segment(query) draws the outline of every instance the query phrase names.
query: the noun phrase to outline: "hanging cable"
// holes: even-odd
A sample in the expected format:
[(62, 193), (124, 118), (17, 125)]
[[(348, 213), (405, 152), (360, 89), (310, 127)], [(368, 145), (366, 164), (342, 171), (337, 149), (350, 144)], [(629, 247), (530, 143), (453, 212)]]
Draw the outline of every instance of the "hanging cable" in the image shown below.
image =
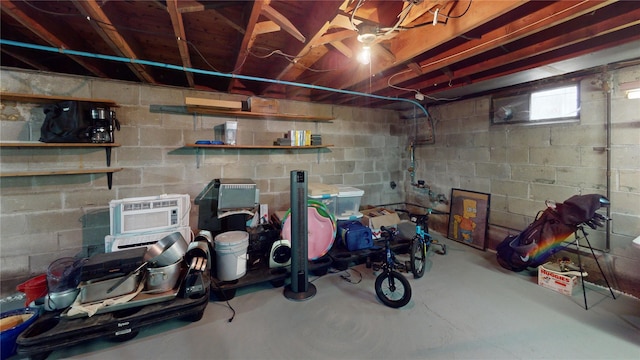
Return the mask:
[(40, 45), (32, 44), (10, 40), (0, 39), (0, 45), (5, 45), (70, 55), (94, 58), (126, 63), (131, 63), (194, 73), (236, 79), (263, 82), (320, 90), (338, 93), (372, 98), (391, 101), (407, 102), (415, 105), (428, 116), (426, 108), (416, 101), (411, 99), (399, 98), (370, 94), (349, 90), (339, 89), (316, 85), (273, 79), (229, 73), (224, 73), (168, 64), (152, 61), (115, 56), (99, 54)]

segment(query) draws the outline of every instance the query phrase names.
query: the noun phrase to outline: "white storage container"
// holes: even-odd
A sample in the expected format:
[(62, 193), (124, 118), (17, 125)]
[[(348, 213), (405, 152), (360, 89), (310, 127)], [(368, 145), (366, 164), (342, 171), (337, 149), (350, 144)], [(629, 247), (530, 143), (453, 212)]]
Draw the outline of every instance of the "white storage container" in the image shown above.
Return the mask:
[(336, 212), (337, 208), (338, 187), (334, 185), (328, 185), (317, 183), (308, 183), (308, 198), (321, 202), (327, 207), (331, 214), (337, 216)]
[(364, 194), (364, 190), (344, 185), (338, 185), (337, 209), (335, 215), (338, 220), (350, 220), (362, 218), (363, 214), (359, 212), (360, 205), (362, 197)]

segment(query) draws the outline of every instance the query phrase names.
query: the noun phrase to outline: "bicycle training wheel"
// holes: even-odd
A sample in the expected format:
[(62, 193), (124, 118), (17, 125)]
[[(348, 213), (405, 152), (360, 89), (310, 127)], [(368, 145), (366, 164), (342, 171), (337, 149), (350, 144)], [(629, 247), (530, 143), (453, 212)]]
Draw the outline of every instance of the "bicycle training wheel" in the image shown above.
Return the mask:
[(391, 271), (389, 272), (383, 272), (376, 278), (375, 285), (375, 292), (380, 301), (387, 306), (394, 308), (399, 308), (404, 306), (411, 300), (411, 289), (409, 281), (401, 274), (395, 271)]
[(412, 243), (410, 255), (411, 270), (415, 278), (420, 278), (424, 275), (425, 271), (426, 263), (426, 256), (429, 246), (418, 239), (413, 239)]

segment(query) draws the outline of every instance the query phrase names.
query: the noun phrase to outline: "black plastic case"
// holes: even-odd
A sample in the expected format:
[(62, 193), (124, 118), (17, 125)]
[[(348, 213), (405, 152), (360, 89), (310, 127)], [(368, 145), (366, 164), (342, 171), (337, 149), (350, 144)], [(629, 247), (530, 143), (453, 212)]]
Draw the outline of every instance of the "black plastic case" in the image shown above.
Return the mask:
[(115, 275), (116, 274), (127, 274), (143, 264), (144, 260), (144, 256), (147, 250), (146, 246), (114, 252), (97, 254), (91, 257), (83, 264), (81, 277), (81, 281), (87, 281)]

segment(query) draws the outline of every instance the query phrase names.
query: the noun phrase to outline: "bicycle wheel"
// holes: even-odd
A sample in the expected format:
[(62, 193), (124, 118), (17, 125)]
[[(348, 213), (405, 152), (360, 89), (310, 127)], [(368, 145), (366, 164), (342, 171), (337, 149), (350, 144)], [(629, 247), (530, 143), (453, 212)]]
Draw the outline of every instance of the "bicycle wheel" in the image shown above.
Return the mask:
[(399, 308), (404, 306), (411, 300), (411, 288), (408, 280), (401, 274), (395, 271), (391, 271), (389, 272), (383, 272), (376, 278), (375, 285), (375, 292), (380, 301), (387, 306), (394, 308)]
[(425, 271), (426, 263), (426, 256), (428, 249), (428, 245), (419, 239), (414, 239), (412, 242), (412, 246), (410, 256), (411, 270), (415, 278), (420, 278), (424, 275)]

